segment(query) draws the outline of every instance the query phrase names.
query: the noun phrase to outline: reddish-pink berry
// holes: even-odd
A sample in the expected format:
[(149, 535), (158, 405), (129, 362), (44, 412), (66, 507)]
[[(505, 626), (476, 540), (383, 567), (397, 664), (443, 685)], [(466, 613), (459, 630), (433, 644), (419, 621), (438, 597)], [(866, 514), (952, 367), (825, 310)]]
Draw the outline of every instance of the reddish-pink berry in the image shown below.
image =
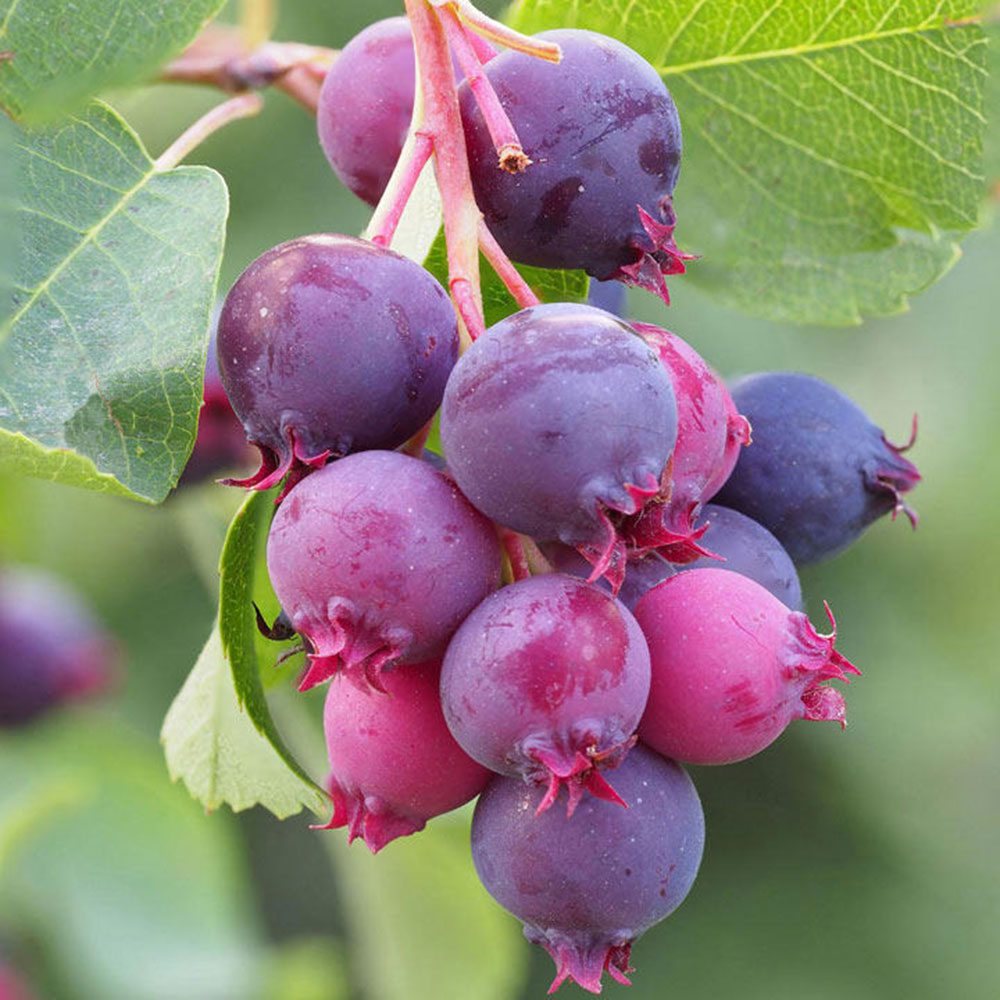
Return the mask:
[(678, 407), (678, 432), (670, 469), (671, 488), (667, 496), (655, 498), (630, 520), (625, 531), (632, 557), (655, 551), (672, 563), (683, 564), (710, 554), (699, 542), (708, 526), (695, 524), (700, 508), (724, 483), (734, 468), (741, 448), (750, 442), (750, 424), (738, 412), (723, 381), (690, 345), (674, 334), (650, 324), (633, 323), (634, 327), (657, 352), (671, 380)]
[(791, 611), (757, 582), (725, 569), (704, 568), (677, 574), (647, 592), (636, 604), (635, 614), (649, 645), (652, 664), (651, 694), (638, 731), (641, 740), (664, 755), (695, 764), (726, 764), (749, 758), (773, 742), (794, 718), (845, 722), (845, 704), (841, 692), (821, 682), (833, 679), (848, 681), (847, 675), (861, 673), (834, 648), (836, 633), (820, 635), (802, 612)]
[(329, 789), (334, 805), (333, 817), (325, 829), (348, 826), (349, 843), (360, 836), (374, 854), (394, 839), (423, 830), (427, 820), (458, 807), (479, 794), (493, 775), (469, 757), (452, 737), (444, 720), (439, 695), (440, 661), (408, 666), (386, 673), (382, 679), (388, 696), (354, 684), (344, 676), (334, 677), (325, 702), (324, 723), (331, 770)]

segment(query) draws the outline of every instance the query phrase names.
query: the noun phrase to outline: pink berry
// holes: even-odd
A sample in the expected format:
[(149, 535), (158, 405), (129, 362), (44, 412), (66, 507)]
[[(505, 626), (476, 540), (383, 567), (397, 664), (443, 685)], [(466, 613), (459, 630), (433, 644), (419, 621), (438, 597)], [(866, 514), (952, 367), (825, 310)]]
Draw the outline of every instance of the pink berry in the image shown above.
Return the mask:
[(308, 640), (310, 666), (299, 687), (304, 690), (343, 670), (378, 687), (382, 669), (397, 663), (416, 663), (440, 657), (455, 630), (471, 610), (500, 583), (500, 551), (496, 533), (488, 520), (472, 507), (453, 482), (424, 462), (396, 452), (368, 451), (347, 456), (316, 471), (294, 486), (275, 514), (267, 545), (267, 565), (274, 591), (293, 628)]
[(334, 804), (333, 817), (324, 829), (348, 827), (349, 842), (360, 836), (374, 854), (395, 838), (420, 831), (431, 818), (457, 808), (479, 794), (493, 775), (469, 757), (454, 740), (444, 720), (439, 695), (440, 661), (434, 661), (389, 672), (382, 679), (389, 697), (354, 684), (344, 676), (335, 677), (330, 686), (324, 709), (324, 723), (331, 769), (329, 788)]
[(695, 521), (702, 506), (724, 483), (735, 466), (741, 447), (750, 442), (750, 424), (738, 412), (723, 381), (690, 345), (674, 334), (650, 324), (633, 323), (634, 327), (658, 353), (672, 383), (678, 407), (678, 433), (670, 469), (671, 489), (666, 498), (656, 498), (629, 520), (626, 532), (631, 556), (642, 556), (654, 550), (672, 563), (683, 564), (711, 554), (699, 542), (709, 525), (696, 526)]
[(832, 679), (848, 682), (847, 674), (861, 673), (833, 647), (837, 630), (826, 636), (817, 633), (804, 613), (791, 611), (757, 582), (726, 569), (704, 568), (677, 574), (643, 595), (634, 612), (649, 644), (652, 664), (651, 693), (638, 731), (641, 740), (664, 755), (695, 764), (724, 764), (746, 759), (771, 744), (794, 718), (833, 720), (845, 725), (845, 704), (841, 692), (820, 682)]
[(617, 766), (634, 742), (634, 734), (649, 691), (649, 658), (641, 631), (627, 608), (602, 590), (570, 575), (547, 574), (519, 581), (491, 595), (470, 614), (451, 641), (444, 660), (441, 689), (445, 717), (454, 736), (470, 756), (497, 772), (549, 787), (537, 808), (542, 812), (554, 802), (563, 784), (568, 790), (567, 814), (571, 815), (584, 792), (625, 804), (599, 771)]

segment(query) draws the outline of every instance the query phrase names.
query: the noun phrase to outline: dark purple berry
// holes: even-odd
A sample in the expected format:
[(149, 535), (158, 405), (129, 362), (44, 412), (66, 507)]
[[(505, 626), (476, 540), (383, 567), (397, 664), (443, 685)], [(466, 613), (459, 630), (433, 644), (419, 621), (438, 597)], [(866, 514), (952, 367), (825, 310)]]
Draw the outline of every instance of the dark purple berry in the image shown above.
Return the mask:
[[(714, 504), (707, 504), (702, 509), (697, 526), (706, 528), (701, 540), (706, 547), (725, 561), (704, 557), (678, 568), (682, 571), (699, 568), (724, 568), (750, 578), (762, 586), (791, 610), (800, 612), (803, 608), (801, 586), (796, 569), (790, 557), (777, 540), (766, 528), (737, 511)], [(626, 581), (626, 587), (633, 576), (633, 564), (630, 563)]]
[(685, 266), (672, 237), (675, 219), (671, 200), (681, 161), (681, 131), (675, 104), (655, 69), (632, 49), (612, 38), (580, 29), (545, 31), (537, 37), (560, 44), (563, 60), (556, 65), (513, 50), (504, 51), (483, 67), (514, 127), (531, 164), (523, 172), (512, 174), (498, 168), (496, 151), (481, 111), (467, 82), (458, 89), (476, 199), (489, 226), (508, 255), (519, 262), (550, 268), (580, 268), (600, 280), (614, 278), (667, 295), (663, 275), (682, 272)]
[(276, 484), (295, 465), (297, 474), (353, 451), (395, 448), (417, 432), (435, 413), (458, 351), (457, 321), (450, 300), (438, 282), (422, 267), (391, 251), (360, 239), (335, 235), (314, 235), (282, 243), (257, 259), (242, 274), (226, 297), (218, 328), (219, 369), (231, 403), (244, 425), (248, 439), (261, 450), (262, 467), (253, 477), (233, 483), (262, 490)]
[(571, 815), (585, 790), (613, 801), (622, 801), (600, 771), (618, 766), (631, 745), (649, 692), (649, 659), (642, 633), (629, 612), (611, 596), (577, 578), (550, 573), (519, 581), (487, 597), (464, 621), (449, 645), (442, 670), (441, 691), (445, 720), (466, 753), (494, 771), (548, 787), (538, 810), (549, 808), (564, 783), (568, 789), (568, 811)]
[(694, 883), (704, 846), (704, 816), (695, 788), (683, 768), (639, 744), (614, 774), (619, 792), (629, 803), (629, 809), (592, 797), (581, 802), (572, 820), (557, 808), (535, 815), (543, 791), (512, 778), (497, 777), (489, 784), (477, 803), (472, 826), (472, 854), (478, 875), (491, 896), (523, 922), (526, 938), (546, 948), (556, 964), (557, 974), (549, 993), (569, 978), (591, 992), (600, 993), (603, 970), (625, 985), (631, 946), (639, 936), (678, 907)]
[(625, 542), (616, 533), (615, 518), (636, 513), (648, 498), (657, 494), (676, 437), (677, 411), (670, 380), (654, 351), (626, 323), (598, 309), (583, 304), (547, 304), (523, 310), (494, 325), (462, 356), (449, 379), (442, 408), (441, 435), (449, 470), (470, 500), (494, 521), (541, 540), (557, 540), (580, 549), (594, 566), (593, 579), (607, 573), (617, 587), (624, 569)]
[(28, 723), (65, 702), (88, 696), (105, 688), (110, 681), (118, 656), (116, 644), (75, 594), (62, 581), (39, 570), (6, 566), (0, 569), (0, 726), (7, 727)]
[(752, 423), (753, 443), (742, 451), (735, 470), (715, 498), (718, 504), (738, 510), (763, 525), (774, 534), (797, 565), (815, 562), (836, 554), (856, 539), (868, 525), (883, 515), (905, 513), (915, 527), (917, 518), (901, 497), (921, 479), (916, 467), (901, 454), (911, 445), (895, 446), (855, 403), (822, 379), (800, 373), (770, 372), (747, 376), (732, 383), (731, 392), (737, 407)]
[(275, 594), (293, 626), (309, 642), (309, 668), (299, 685), (303, 691), (341, 670), (380, 689), (380, 671), (394, 664), (424, 662), (442, 656), (448, 641), (466, 615), (500, 583), (500, 552), (495, 530), (447, 478), (426, 463), (397, 452), (369, 451), (346, 457), (315, 472), (294, 486), (276, 512), (267, 543), (267, 566)]

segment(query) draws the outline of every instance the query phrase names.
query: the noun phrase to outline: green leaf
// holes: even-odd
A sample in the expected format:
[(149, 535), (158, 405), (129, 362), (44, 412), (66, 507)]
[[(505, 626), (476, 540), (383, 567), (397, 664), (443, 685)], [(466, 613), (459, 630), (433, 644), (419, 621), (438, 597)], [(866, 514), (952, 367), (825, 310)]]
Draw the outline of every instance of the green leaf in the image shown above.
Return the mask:
[(210, 809), (226, 803), (236, 812), (260, 803), (281, 819), (299, 812), (304, 806), (321, 815), (328, 809), (325, 793), (315, 784), (286, 747), (273, 720), (261, 682), (256, 647), (256, 628), (253, 604), (261, 554), (274, 509), (274, 492), (250, 494), (233, 520), (221, 554), (220, 619), (197, 662), (166, 717), (161, 736), (172, 778), (182, 778), (191, 793)]
[(183, 791), (165, 782), (161, 762), (150, 745), (107, 717), (81, 717), (76, 721), (67, 716), (0, 742), (0, 786), (35, 787), (38, 798), (61, 786), (75, 786), (78, 797), (72, 808), (34, 826), (30, 837), (21, 841), (12, 866), (0, 873), (0, 924), (21, 931), (38, 944), (46, 969), (65, 984), (59, 995), (117, 1000), (173, 1000), (184, 996), (204, 1000), (246, 1000), (253, 992), (262, 965), (263, 937), (255, 922), (236, 832), (221, 814), (208, 819)]
[(157, 68), (190, 42), (205, 23), (221, 9), (224, 0), (78, 0), (71, 4), (61, 0), (0, 0), (0, 49), (11, 54), (0, 66), (0, 106), (15, 118), (45, 119), (80, 106), (87, 98), (104, 89), (125, 85), (152, 76)]
[[(587, 298), (588, 278), (582, 271), (561, 271), (518, 265), (517, 269), (541, 301), (550, 302), (582, 301)], [(520, 308), (486, 260), (481, 255), (480, 266), (483, 304), (486, 326), (490, 326), (516, 311)], [(444, 286), (448, 288), (446, 246), (443, 231), (438, 234), (423, 264)]]
[(206, 167), (181, 167), (160, 173), (126, 123), (106, 106), (94, 102), (82, 113), (47, 129), (17, 131), (16, 144), (22, 253), (14, 276), (13, 312), (0, 328), (0, 469), (156, 502), (163, 500), (178, 478), (194, 443), (208, 332), (224, 238), (228, 194), (220, 176)]
[(10, 313), (10, 294), (13, 289), (14, 260), (18, 243), (17, 216), (15, 206), (16, 192), (13, 159), (15, 129), (13, 123), (4, 116), (0, 114), (0, 325)]
[(353, 949), (354, 968), (365, 996), (374, 1000), (505, 1000), (518, 995), (526, 972), (527, 947), (518, 921), (503, 911), (482, 889), (470, 860), (468, 811), (435, 820), (421, 833), (394, 841), (375, 858), (358, 843), (349, 848), (342, 831), (326, 834), (324, 841), (330, 851), (340, 879)]
[(901, 0), (894, 2), (751, 0), (737, 5), (721, 0), (685, 0), (669, 4), (644, 0), (611, 0), (595, 3), (520, 0), (511, 13), (514, 25), (527, 32), (558, 26), (587, 28), (613, 35), (641, 52), (663, 76), (679, 107), (686, 148), (676, 199), (682, 243), (704, 256), (689, 267), (690, 281), (708, 286), (728, 303), (755, 314), (800, 322), (838, 324), (859, 322), (863, 314), (891, 313), (906, 307), (906, 298), (942, 275), (958, 255), (955, 238), (976, 225), (982, 194), (984, 36), (979, 26), (947, 27), (947, 22), (976, 14), (978, 4), (964, 0)]

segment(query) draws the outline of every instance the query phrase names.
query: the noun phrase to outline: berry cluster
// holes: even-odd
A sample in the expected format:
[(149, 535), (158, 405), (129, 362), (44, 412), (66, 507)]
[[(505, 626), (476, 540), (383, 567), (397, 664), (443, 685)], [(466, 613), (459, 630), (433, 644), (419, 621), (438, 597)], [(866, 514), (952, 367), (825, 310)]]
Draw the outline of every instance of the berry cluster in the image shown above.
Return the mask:
[[(919, 479), (915, 469), (853, 403), (819, 379), (787, 373), (758, 374), (728, 387), (688, 343), (657, 326), (630, 323), (594, 305), (557, 303), (530, 305), (487, 329), (459, 357), (460, 331), (447, 293), (428, 272), (383, 246), (345, 236), (317, 235), (282, 243), (251, 264), (229, 292), (218, 325), (219, 370), (233, 406), (261, 457), (261, 470), (238, 485), (261, 489), (284, 483), (267, 544), (267, 568), (282, 609), (282, 628), (301, 634), (309, 661), (300, 688), (330, 681), (325, 710), (333, 818), (374, 851), (479, 795), (472, 826), (473, 858), (484, 886), (554, 958), (558, 975), (599, 993), (603, 971), (625, 983), (632, 941), (679, 906), (696, 877), (704, 841), (704, 818), (692, 781), (676, 761), (717, 765), (743, 760), (771, 744), (794, 718), (845, 721), (844, 696), (827, 683), (858, 672), (805, 617), (795, 564), (834, 554), (883, 513), (910, 512), (900, 496)], [(671, 235), (681, 138), (676, 110), (656, 72), (622, 44), (584, 31), (545, 35), (563, 50), (558, 66), (510, 50), (465, 70), (459, 101), (476, 199), (502, 250), (516, 260), (662, 289), (663, 275), (684, 269)], [(371, 201), (389, 181), (385, 160), (399, 155), (413, 94), (393, 91), (366, 147), (340, 88), (361, 77), (354, 61), (380, 59), (409, 67), (408, 24), (400, 19), (373, 27), (348, 46), (324, 87), (319, 116), (322, 144), (340, 176)], [(519, 137), (528, 168), (498, 169), (497, 110), (471, 84), (485, 79)], [(439, 410), (443, 460), (423, 451), (425, 432)]]

